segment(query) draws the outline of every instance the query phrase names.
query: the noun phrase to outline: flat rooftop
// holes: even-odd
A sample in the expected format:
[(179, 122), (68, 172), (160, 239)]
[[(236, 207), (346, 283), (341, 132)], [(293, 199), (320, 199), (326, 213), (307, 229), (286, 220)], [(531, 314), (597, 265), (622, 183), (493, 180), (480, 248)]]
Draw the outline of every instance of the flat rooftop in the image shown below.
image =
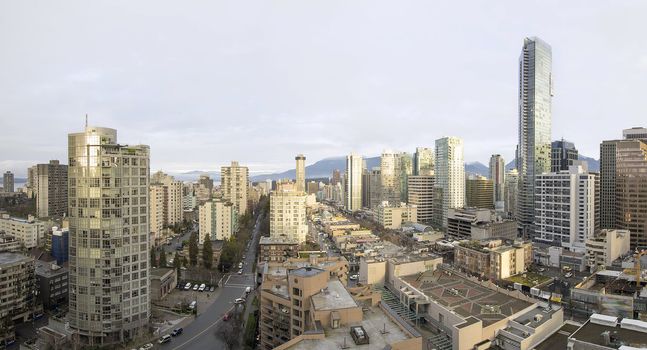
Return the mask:
[(326, 272), (325, 270), (317, 268), (311, 267), (303, 267), (289, 271), (289, 275), (294, 275), (300, 277), (308, 277), (317, 275), (317, 274)]
[[(408, 334), (404, 333), (397, 324), (393, 321), (378, 307), (371, 307), (368, 311), (364, 312), (364, 317), (362, 322), (344, 326), (337, 329), (325, 328), (325, 339), (303, 340), (287, 349), (293, 350), (318, 350), (341, 349), (344, 344), (350, 349), (385, 349), (388, 345), (405, 340), (410, 338)], [(350, 334), (350, 326), (362, 326), (367, 333), (369, 338), (369, 344), (361, 345), (356, 345), (353, 340)]]
[[(51, 262), (47, 262), (39, 260), (36, 260), (36, 264), (35, 271), (37, 275), (48, 277), (56, 276), (62, 274), (67, 274), (68, 272), (67, 268), (59, 266)], [(52, 269), (53, 264), (56, 268)]]
[(338, 280), (328, 281), (327, 288), (322, 292), (317, 293), (311, 297), (315, 310), (330, 310), (343, 309), (357, 307), (358, 305), (343, 285)]
[(18, 253), (6, 252), (0, 252), (0, 265), (9, 264), (13, 264), (22, 262), (33, 261), (33, 259), (27, 256)]
[(298, 241), (284, 236), (274, 236), (268, 237), (263, 235), (260, 239), (259, 244), (262, 245), (277, 244), (294, 245), (298, 245), (299, 243)]
[[(561, 308), (557, 306), (552, 306), (544, 307), (536, 304), (536, 307), (520, 315), (513, 321), (531, 328), (536, 328), (545, 323), (553, 317), (551, 316)], [(534, 320), (537, 315), (541, 316), (538, 317), (539, 321)]]
[(580, 325), (573, 324), (569, 323), (566, 323), (554, 333), (547, 338), (535, 347), (536, 350), (551, 350), (566, 349), (567, 347), (568, 337), (580, 327)]
[(602, 333), (606, 331), (610, 331), (611, 343), (607, 346), (613, 349), (618, 349), (621, 345), (631, 346), (637, 348), (647, 348), (647, 332), (643, 332), (624, 328), (621, 328), (620, 325), (615, 326), (611, 326), (594, 323), (589, 320), (581, 327), (571, 335), (571, 337), (580, 341), (601, 346), (605, 346)]
[(485, 327), (511, 316), (533, 305), (528, 302), (480, 285), (465, 278), (455, 273), (440, 269), (433, 271), (428, 271), (420, 275), (416, 274), (402, 277), (403, 280), (445, 308), (453, 311), (465, 319), (472, 317), (482, 321)]
[(173, 270), (172, 268), (162, 268), (159, 267), (155, 268), (151, 268), (150, 271), (151, 276), (153, 276), (159, 278), (163, 277), (165, 275), (169, 272)]

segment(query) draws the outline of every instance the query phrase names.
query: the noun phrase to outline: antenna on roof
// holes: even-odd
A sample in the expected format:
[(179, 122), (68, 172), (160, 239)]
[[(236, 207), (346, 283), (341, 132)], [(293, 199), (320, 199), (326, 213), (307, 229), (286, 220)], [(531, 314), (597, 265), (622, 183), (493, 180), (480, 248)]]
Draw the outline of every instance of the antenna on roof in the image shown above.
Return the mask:
[(86, 112), (85, 117), (85, 128), (89, 127), (88, 126), (88, 115)]

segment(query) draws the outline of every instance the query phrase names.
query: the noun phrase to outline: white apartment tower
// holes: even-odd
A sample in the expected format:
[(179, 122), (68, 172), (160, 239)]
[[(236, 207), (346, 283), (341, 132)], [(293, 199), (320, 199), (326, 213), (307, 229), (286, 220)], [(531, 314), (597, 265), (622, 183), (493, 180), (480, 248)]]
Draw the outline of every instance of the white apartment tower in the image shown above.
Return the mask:
[(170, 226), (176, 224), (181, 223), (183, 219), (183, 185), (181, 181), (176, 181), (173, 177), (166, 174), (160, 170), (151, 176), (150, 191), (150, 203), (151, 231), (159, 234), (164, 226)]
[(464, 148), (462, 139), (455, 137), (445, 137), (435, 141), (436, 160), (435, 167), (435, 185), (442, 197), (442, 226), (447, 227), (447, 213), (449, 208), (459, 208), (464, 207), (465, 201), (465, 182), (464, 159)]
[(122, 344), (147, 333), (150, 319), (150, 267), (149, 260), (150, 252), (148, 211), (149, 207), (149, 147), (145, 145), (130, 146), (118, 144), (116, 129), (86, 126), (83, 132), (68, 134), (68, 164), (69, 264), (69, 325), (73, 332), (72, 340), (83, 348)]
[(305, 163), (306, 157), (302, 154), (300, 154), (295, 157), (296, 163), (296, 190), (300, 192), (306, 192), (306, 188)]
[(247, 196), (248, 190), (247, 188), (249, 180), (248, 173), (248, 168), (244, 166), (240, 166), (237, 161), (232, 161), (230, 166), (225, 166), (221, 167), (221, 188), (223, 195), (223, 199), (232, 203), (237, 211), (238, 215), (244, 215), (247, 211)]
[(237, 230), (237, 217), (235, 209), (231, 203), (221, 200), (211, 200), (204, 203), (199, 206), (199, 244), (203, 243), (207, 235), (211, 241), (218, 240), (228, 240)]
[(306, 202), (307, 196), (305, 192), (300, 192), (288, 190), (277, 190), (270, 193), (270, 237), (275, 237), (286, 238), (290, 240), (295, 240), (301, 243), (305, 242), (308, 231), (308, 227), (306, 219)]
[(401, 187), (400, 178), (401, 171), (400, 160), (400, 154), (386, 149), (382, 154), (380, 160), (380, 198), (379, 202), (387, 201), (394, 204), (401, 202), (401, 195), (400, 191)]
[(345, 207), (347, 210), (354, 211), (360, 210), (362, 206), (362, 183), (363, 161), (362, 156), (352, 153), (346, 157), (346, 170), (345, 177), (346, 181), (345, 202)]
[(586, 252), (586, 240), (594, 237), (596, 222), (596, 214), (595, 209), (597, 178), (595, 174), (590, 173), (581, 165), (571, 165), (568, 170), (555, 173), (546, 173), (536, 176), (535, 185), (535, 232), (534, 241), (565, 247), (573, 251)]

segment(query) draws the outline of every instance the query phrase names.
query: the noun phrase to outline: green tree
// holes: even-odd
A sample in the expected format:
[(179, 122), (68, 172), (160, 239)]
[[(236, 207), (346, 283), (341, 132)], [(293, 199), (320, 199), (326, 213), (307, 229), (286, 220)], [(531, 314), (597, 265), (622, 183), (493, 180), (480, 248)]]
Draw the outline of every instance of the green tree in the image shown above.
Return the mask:
[(198, 238), (196, 233), (195, 232), (191, 234), (189, 241), (189, 259), (190, 263), (192, 266), (196, 266), (198, 261)]
[(177, 277), (178, 280), (182, 279), (181, 278), (181, 272), (182, 260), (180, 260), (184, 257), (180, 257), (179, 253), (177, 252), (176, 251), (173, 261), (174, 268), (176, 269)]
[(211, 269), (213, 265), (213, 250), (209, 235), (206, 235), (205, 238), (203, 245), (202, 255), (203, 259), (203, 266), (208, 269)]
[(157, 267), (157, 260), (156, 256), (155, 249), (153, 246), (150, 251), (150, 263), (151, 267)]
[(167, 267), (166, 252), (162, 250), (161, 254), (160, 252), (159, 263), (159, 267)]

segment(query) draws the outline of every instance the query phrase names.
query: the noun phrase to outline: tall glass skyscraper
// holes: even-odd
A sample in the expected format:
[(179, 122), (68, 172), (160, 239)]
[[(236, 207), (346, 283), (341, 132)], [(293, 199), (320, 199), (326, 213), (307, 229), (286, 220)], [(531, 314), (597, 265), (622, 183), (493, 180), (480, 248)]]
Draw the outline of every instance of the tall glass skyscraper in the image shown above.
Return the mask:
[(551, 170), (551, 102), (553, 94), (552, 75), (552, 48), (538, 37), (525, 38), (519, 61), (519, 138), (517, 150), (517, 168), (519, 175), (519, 184), (517, 206), (517, 219), (523, 236), (532, 238), (534, 234), (533, 226), (534, 212), (534, 182), (535, 176)]
[(147, 334), (150, 317), (150, 269), (149, 258), (150, 246), (148, 214), (149, 184), (149, 147), (144, 145), (130, 146), (117, 144), (117, 131), (113, 129), (88, 126), (83, 132), (68, 134), (69, 171), (68, 179), (69, 247), (69, 325), (74, 333), (72, 340), (82, 348), (98, 347), (119, 344)]

